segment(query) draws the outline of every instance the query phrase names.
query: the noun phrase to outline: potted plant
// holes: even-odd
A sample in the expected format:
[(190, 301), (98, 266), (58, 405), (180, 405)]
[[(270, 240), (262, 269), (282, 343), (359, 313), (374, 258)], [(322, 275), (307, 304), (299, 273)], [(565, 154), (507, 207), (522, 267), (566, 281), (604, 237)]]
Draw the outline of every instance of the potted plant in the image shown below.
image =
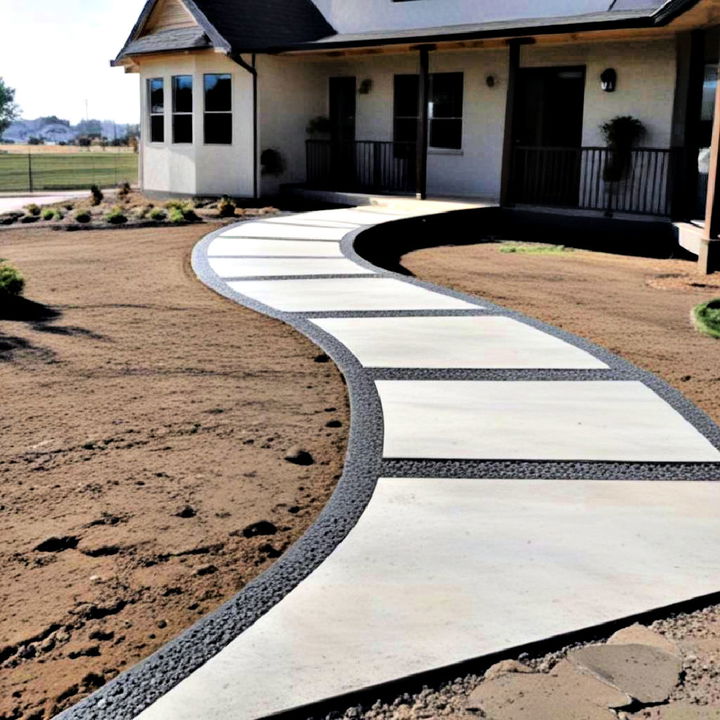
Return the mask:
[(603, 124), (600, 128), (609, 151), (603, 174), (605, 182), (613, 183), (621, 181), (627, 174), (632, 164), (632, 150), (646, 134), (646, 128), (640, 120), (631, 116), (618, 116)]

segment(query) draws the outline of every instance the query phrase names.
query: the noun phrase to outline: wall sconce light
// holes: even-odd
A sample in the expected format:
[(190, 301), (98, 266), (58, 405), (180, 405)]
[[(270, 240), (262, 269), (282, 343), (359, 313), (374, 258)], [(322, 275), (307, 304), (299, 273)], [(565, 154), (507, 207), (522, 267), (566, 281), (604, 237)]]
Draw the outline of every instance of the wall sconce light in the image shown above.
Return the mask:
[(615, 92), (617, 85), (617, 70), (608, 67), (600, 76), (601, 84), (601, 89), (606, 92)]
[(362, 95), (367, 95), (371, 92), (373, 84), (373, 80), (369, 78), (363, 80), (360, 84), (358, 93)]
[(493, 88), (497, 85), (497, 80), (495, 76), (493, 75), (488, 75), (486, 78), (486, 83), (488, 88)]

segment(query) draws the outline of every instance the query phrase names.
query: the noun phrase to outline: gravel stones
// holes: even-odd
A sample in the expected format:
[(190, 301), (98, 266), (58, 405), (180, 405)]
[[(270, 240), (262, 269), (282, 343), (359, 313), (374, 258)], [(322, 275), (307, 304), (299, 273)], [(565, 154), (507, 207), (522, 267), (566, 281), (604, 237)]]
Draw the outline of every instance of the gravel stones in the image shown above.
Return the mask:
[(630, 644), (628, 645), (593, 645), (572, 651), (568, 656), (568, 661), (578, 669), (591, 674), (625, 693), (644, 704), (665, 702), (679, 682), (682, 670), (682, 660), (677, 656), (648, 645)]

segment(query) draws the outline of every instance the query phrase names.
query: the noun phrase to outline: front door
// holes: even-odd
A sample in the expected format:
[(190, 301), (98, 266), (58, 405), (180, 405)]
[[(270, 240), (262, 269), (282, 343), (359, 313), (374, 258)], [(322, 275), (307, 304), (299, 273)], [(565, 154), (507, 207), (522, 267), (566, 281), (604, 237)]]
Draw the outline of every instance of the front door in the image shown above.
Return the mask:
[(573, 206), (578, 204), (580, 179), (585, 83), (585, 67), (550, 67), (546, 68), (522, 68), (518, 72), (513, 128), (514, 173), (513, 192), (516, 202)]
[(349, 189), (355, 184), (356, 94), (356, 77), (332, 77), (329, 82), (329, 106), (331, 141), (330, 169), (332, 181), (336, 190)]

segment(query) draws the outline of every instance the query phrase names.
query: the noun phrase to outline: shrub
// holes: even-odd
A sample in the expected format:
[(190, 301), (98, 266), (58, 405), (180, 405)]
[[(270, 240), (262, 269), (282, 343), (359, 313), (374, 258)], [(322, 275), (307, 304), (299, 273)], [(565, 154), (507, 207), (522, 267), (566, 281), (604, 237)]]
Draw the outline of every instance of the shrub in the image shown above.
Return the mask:
[(196, 213), (193, 207), (189, 204), (181, 210), (183, 217), (186, 222), (196, 222), (200, 220), (199, 216)]
[(167, 217), (166, 211), (161, 208), (154, 207), (150, 210), (149, 215), (150, 219), (154, 221), (164, 221)]
[(67, 211), (71, 211), (74, 209), (74, 205), (72, 202), (68, 202), (63, 205), (63, 208)]
[(285, 161), (280, 152), (273, 148), (269, 148), (262, 151), (260, 160), (262, 168), (262, 174), (274, 176), (282, 175), (285, 170)]
[(186, 222), (185, 217), (181, 209), (177, 207), (173, 207), (169, 212), (169, 220), (171, 223), (178, 224)]
[(84, 210), (80, 210), (76, 212), (74, 217), (75, 221), (79, 223), (84, 224), (91, 222), (92, 218), (90, 212)]
[(106, 221), (111, 224), (118, 225), (127, 223), (128, 219), (121, 208), (119, 206), (115, 206), (105, 217)]
[(235, 216), (236, 208), (236, 204), (227, 196), (223, 196), (218, 202), (217, 206), (218, 210), (219, 216), (223, 218), (231, 217)]
[(695, 307), (692, 312), (692, 316), (696, 329), (702, 333), (720, 340), (720, 298), (702, 304)]
[(102, 192), (98, 186), (93, 184), (90, 189), (92, 202), (92, 206), (97, 206), (101, 204), (104, 200), (104, 196)]
[(58, 209), (54, 210), (54, 215), (53, 219), (56, 220), (60, 220), (64, 219), (64, 215), (62, 211)]
[(121, 197), (125, 197), (131, 193), (131, 187), (129, 182), (125, 181), (119, 184), (118, 195)]
[(27, 206), (26, 207), (26, 212), (30, 215), (36, 216), (40, 216), (41, 212), (41, 208), (36, 204), (35, 205), (34, 203)]
[(26, 215), (20, 218), (20, 223), (24, 224), (28, 224), (35, 223), (39, 220), (39, 217), (35, 215)]
[(55, 217), (55, 210), (51, 209), (46, 209), (42, 211), (42, 219), (46, 221), (53, 220)]
[(13, 267), (0, 262), (0, 297), (9, 295), (16, 296), (21, 294), (24, 288), (25, 282), (23, 277), (20, 272)]
[(0, 215), (0, 225), (10, 225), (15, 223), (19, 219), (18, 216), (12, 213), (8, 213)]

